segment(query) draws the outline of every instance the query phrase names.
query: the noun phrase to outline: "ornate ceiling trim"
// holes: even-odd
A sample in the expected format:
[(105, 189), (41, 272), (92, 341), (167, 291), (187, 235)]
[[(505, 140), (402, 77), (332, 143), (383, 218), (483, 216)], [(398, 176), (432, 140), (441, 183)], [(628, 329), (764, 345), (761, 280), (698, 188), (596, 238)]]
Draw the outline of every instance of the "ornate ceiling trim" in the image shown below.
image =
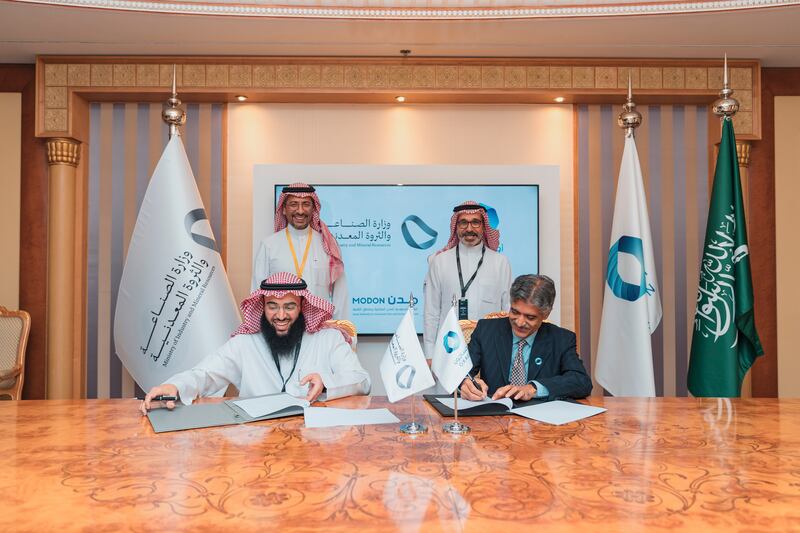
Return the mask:
[[(84, 138), (79, 112), (89, 101), (163, 101), (172, 81), (173, 61), (175, 61), (178, 92), (184, 102), (235, 102), (237, 95), (247, 96), (249, 102), (364, 103), (391, 103), (396, 95), (406, 95), (408, 103), (547, 103), (562, 95), (568, 103), (622, 102), (629, 75), (638, 102), (686, 103), (713, 102), (722, 86), (722, 67), (719, 60), (600, 59), (465, 59), (431, 58), (410, 60), (397, 58), (235, 57), (82, 56), (40, 56), (37, 60), (37, 136)], [(735, 117), (737, 134), (743, 138), (760, 139), (760, 64), (752, 60), (729, 60), (731, 85), (742, 107)]]
[(601, 0), (582, 2), (573, 2), (566, 5), (548, 4), (533, 0), (516, 2), (514, 6), (499, 5), (484, 7), (469, 6), (466, 2), (442, 2), (443, 7), (404, 7), (405, 2), (386, 1), (382, 7), (374, 7), (374, 2), (363, 2), (363, 6), (339, 5), (333, 0), (326, 5), (307, 5), (301, 0), (284, 2), (278, 5), (258, 0), (249, 3), (219, 2), (205, 2), (190, 0), (159, 1), (127, 0), (11, 0), (18, 2), (112, 10), (178, 14), (250, 17), (339, 19), (465, 20), (594, 17), (656, 15), (746, 10), (800, 5), (800, 0), (720, 0), (633, 2), (605, 2)]

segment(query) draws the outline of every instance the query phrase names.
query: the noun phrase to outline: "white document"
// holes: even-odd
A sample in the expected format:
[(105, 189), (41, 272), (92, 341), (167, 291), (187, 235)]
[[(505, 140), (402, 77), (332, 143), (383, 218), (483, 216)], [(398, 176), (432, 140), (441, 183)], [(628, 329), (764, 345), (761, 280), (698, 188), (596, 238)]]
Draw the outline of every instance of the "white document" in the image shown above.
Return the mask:
[(319, 407), (308, 407), (304, 410), (305, 420), (305, 426), (308, 428), (317, 428), (339, 426), (369, 425), (376, 424), (398, 423), (401, 421), (386, 408), (376, 409), (346, 409)]
[[(458, 406), (459, 411), (466, 410), (471, 408), (489, 404), (501, 404), (505, 406), (511, 411), (513, 407), (513, 401), (509, 398), (503, 398), (496, 400), (491, 400), (488, 396), (482, 400), (478, 401), (471, 401), (463, 399), (459, 399)], [(438, 401), (453, 410), (455, 403), (453, 397), (447, 398), (437, 398)]]
[(298, 406), (306, 408), (310, 405), (307, 400), (300, 398), (296, 398), (288, 394), (281, 394), (264, 396), (234, 401), (233, 403), (245, 411), (251, 418), (258, 418), (281, 410), (291, 406)]
[(556, 400), (549, 402), (512, 409), (512, 413), (531, 419), (550, 424), (557, 425), (565, 424), (593, 416), (606, 411), (608, 409), (598, 407)]

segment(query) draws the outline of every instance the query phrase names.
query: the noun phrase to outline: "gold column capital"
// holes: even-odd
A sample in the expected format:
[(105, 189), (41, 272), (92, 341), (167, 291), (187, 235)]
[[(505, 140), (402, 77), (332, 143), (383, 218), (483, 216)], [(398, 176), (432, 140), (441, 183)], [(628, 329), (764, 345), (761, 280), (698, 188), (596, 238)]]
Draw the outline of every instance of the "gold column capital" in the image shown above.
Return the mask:
[(80, 159), (80, 142), (74, 139), (68, 138), (49, 138), (46, 143), (47, 149), (48, 165), (64, 164), (77, 167)]
[(742, 141), (736, 140), (736, 146), (738, 162), (740, 167), (749, 167), (751, 148), (751, 141)]

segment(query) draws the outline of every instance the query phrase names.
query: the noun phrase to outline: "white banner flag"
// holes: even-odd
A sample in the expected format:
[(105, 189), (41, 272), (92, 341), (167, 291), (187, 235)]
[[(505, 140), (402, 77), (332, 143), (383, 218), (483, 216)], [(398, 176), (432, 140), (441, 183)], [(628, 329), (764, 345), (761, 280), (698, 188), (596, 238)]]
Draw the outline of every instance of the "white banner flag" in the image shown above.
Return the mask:
[(440, 328), (436, 338), (431, 368), (442, 386), (449, 394), (456, 389), (473, 366), (462, 331), (457, 318), (455, 308), (451, 307)]
[(651, 335), (660, 322), (662, 314), (646, 200), (638, 154), (633, 136), (628, 136), (625, 141), (617, 190), (611, 236), (595, 374), (598, 383), (615, 396), (655, 396)]
[(241, 320), (230, 287), (180, 136), (174, 135), (165, 148), (146, 191), (131, 239), (120, 284), (114, 321), (114, 340), (117, 353), (125, 367), (142, 389), (146, 391), (178, 372), (188, 369), (225, 342)]
[(432, 387), (435, 383), (422, 350), (414, 326), (412, 310), (410, 308), (402, 319), (380, 363), (380, 372), (389, 401), (393, 403), (422, 390)]

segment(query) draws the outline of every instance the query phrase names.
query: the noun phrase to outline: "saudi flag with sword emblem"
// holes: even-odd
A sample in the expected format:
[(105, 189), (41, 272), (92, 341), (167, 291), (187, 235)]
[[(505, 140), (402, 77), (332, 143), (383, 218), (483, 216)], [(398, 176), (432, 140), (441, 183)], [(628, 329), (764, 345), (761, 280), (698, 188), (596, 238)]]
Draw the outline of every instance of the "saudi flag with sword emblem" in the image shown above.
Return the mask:
[(744, 209), (735, 140), (732, 121), (727, 118), (723, 121), (722, 137), (715, 172), (699, 278), (698, 294), (688, 374), (688, 389), (696, 397), (740, 397), (743, 378), (755, 360), (763, 351), (755, 326), (753, 306), (753, 294)]

